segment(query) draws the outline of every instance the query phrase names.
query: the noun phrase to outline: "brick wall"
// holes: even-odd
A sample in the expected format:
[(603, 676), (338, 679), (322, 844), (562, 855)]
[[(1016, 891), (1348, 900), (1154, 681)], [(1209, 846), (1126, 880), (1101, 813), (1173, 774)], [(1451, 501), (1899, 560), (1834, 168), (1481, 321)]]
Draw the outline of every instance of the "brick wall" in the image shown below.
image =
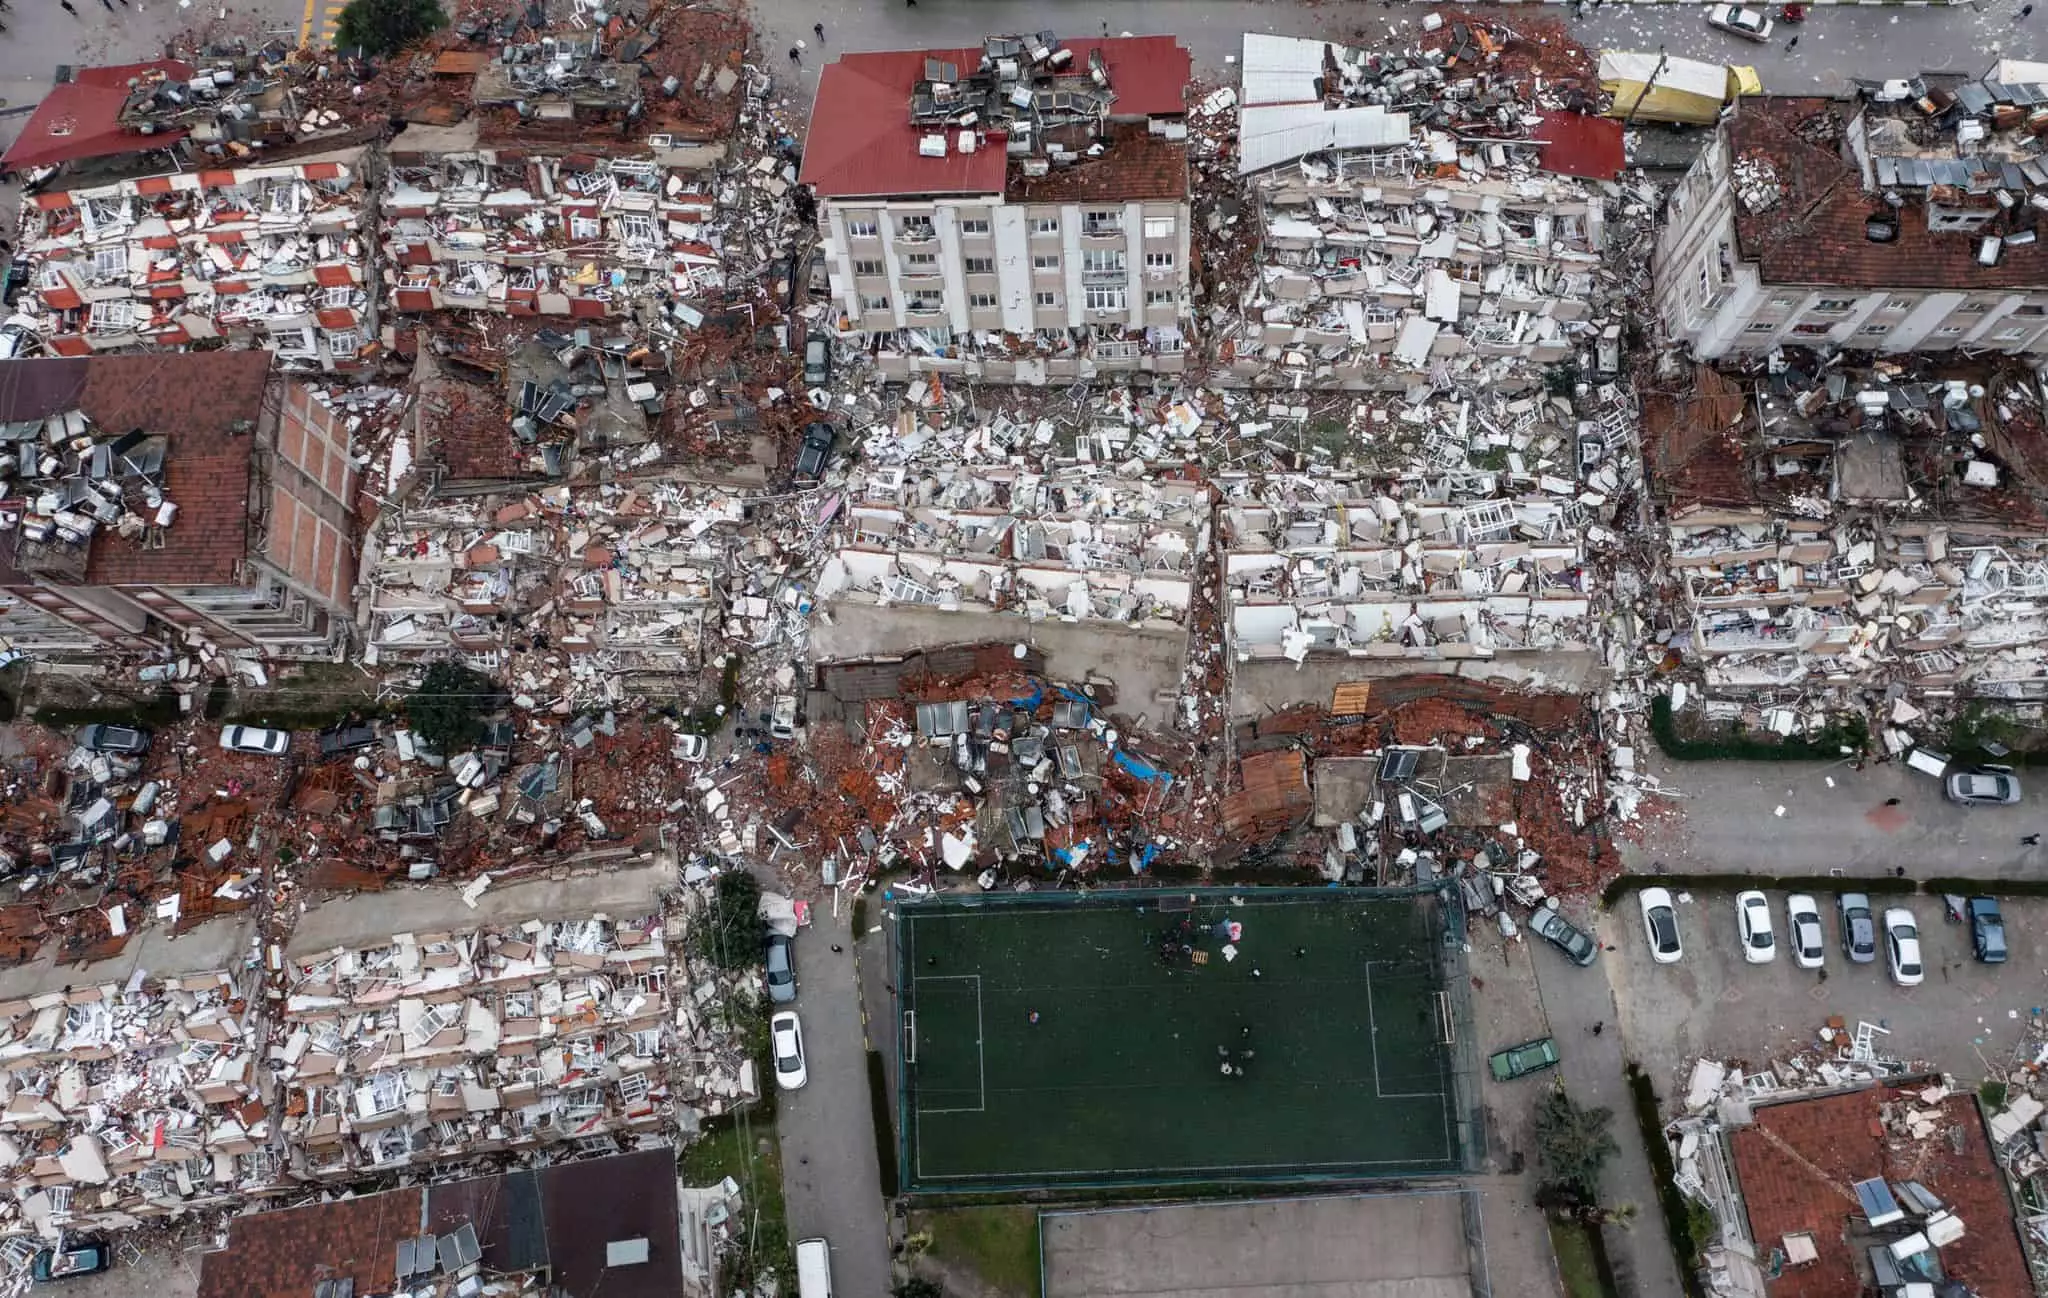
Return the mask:
[(265, 558), (299, 585), (337, 608), (347, 605), (356, 579), (355, 524), (349, 507), (356, 489), (356, 472), (347, 455), (347, 435), (340, 419), (315, 399), (307, 385), (287, 383), (270, 485), (269, 530)]

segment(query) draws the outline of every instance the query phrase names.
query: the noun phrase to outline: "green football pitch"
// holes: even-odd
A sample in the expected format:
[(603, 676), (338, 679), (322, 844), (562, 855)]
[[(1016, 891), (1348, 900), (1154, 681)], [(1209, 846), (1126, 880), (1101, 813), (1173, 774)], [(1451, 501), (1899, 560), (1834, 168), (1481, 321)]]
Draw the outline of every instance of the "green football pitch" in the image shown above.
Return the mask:
[(902, 1131), (906, 1189), (934, 1192), (1017, 1186), (1290, 1178), (1324, 1180), (1443, 1173), (1463, 1166), (1450, 1036), (1455, 1019), (1438, 958), (1443, 917), (1435, 896), (1242, 890), (923, 900), (896, 905)]

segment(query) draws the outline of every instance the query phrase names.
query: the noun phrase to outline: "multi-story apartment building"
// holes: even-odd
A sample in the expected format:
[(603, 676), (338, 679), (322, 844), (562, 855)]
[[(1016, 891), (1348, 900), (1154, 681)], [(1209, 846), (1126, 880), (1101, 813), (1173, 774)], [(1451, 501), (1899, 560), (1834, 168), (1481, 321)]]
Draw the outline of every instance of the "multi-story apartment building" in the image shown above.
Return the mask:
[[(998, 381), (1043, 382), (1110, 370), (1180, 371), (1191, 252), (1185, 111), (1190, 55), (1169, 36), (1061, 42), (1044, 34), (990, 38), (978, 49), (850, 54), (823, 70), (800, 179), (816, 195), (838, 331), (877, 344), (883, 373), (892, 377), (923, 370), (967, 372)], [(982, 347), (975, 335), (1005, 335), (1001, 343)]]
[(1896, 353), (1958, 349), (2048, 354), (2048, 249), (2037, 241), (2033, 220), (2048, 198), (2048, 171), (2035, 156), (2039, 134), (2048, 127), (2048, 87), (1924, 77), (1846, 101), (1800, 96), (1743, 98), (1671, 197), (1654, 259), (1656, 310), (1666, 335), (1703, 358), (1755, 354), (1789, 343)]
[(347, 413), (334, 411), (312, 390), (283, 378), (265, 351), (214, 351), (194, 353), (0, 361), (0, 461), (13, 461), (12, 480), (0, 506), (0, 639), (7, 648), (56, 657), (93, 655), (111, 647), (146, 648), (165, 639), (263, 656), (332, 658), (352, 637), (356, 549), (352, 511), (358, 471), (350, 456)]

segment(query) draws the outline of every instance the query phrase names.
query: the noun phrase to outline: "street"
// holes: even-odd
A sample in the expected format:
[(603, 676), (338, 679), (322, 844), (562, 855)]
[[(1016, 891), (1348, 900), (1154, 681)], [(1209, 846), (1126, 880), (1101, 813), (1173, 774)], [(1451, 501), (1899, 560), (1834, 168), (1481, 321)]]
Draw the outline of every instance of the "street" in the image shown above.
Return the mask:
[(802, 1090), (780, 1096), (778, 1106), (789, 1236), (794, 1241), (822, 1236), (830, 1244), (835, 1290), (849, 1294), (882, 1295), (891, 1289), (885, 1205), (881, 1195), (851, 931), (846, 917), (831, 915), (829, 898), (815, 909), (815, 922), (799, 931), (796, 946), (799, 997), (795, 1006), (803, 1026), (808, 1082)]
[(1647, 802), (1648, 814), (1621, 836), (1622, 860), (1630, 869), (1775, 874), (1844, 872), (1850, 875), (1892, 874), (1902, 866), (1912, 877), (1955, 876), (2003, 879), (2039, 876), (2048, 866), (2048, 848), (2022, 843), (2023, 837), (2048, 828), (2026, 801), (2015, 807), (1964, 808), (1945, 801), (1938, 780), (1895, 763), (1869, 764), (1860, 773), (1845, 763), (1671, 762), (1652, 752), (1648, 768), (1673, 794)]

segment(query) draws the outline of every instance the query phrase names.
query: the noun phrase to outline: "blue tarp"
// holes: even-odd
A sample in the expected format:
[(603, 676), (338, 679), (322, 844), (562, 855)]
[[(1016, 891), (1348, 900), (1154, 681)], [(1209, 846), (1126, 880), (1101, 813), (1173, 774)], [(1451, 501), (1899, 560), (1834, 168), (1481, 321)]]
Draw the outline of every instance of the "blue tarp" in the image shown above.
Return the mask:
[(1172, 779), (1171, 773), (1161, 771), (1144, 760), (1120, 749), (1113, 754), (1114, 761), (1125, 770), (1139, 779), (1150, 782), (1170, 783)]

